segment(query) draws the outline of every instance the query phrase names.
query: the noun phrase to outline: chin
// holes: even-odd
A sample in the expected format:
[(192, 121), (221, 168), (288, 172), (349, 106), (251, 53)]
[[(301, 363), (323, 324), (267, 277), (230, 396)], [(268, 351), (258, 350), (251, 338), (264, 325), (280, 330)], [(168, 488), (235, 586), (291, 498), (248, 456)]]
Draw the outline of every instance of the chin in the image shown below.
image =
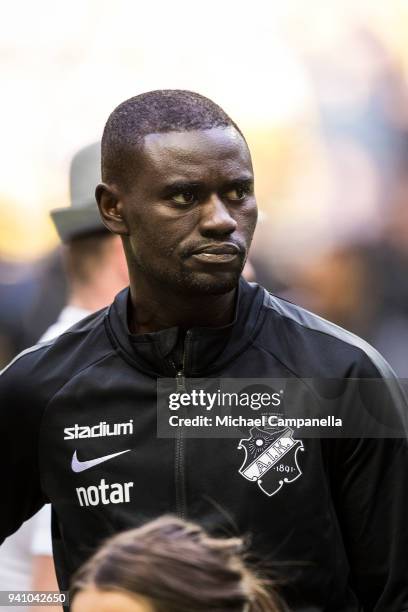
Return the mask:
[(240, 273), (235, 272), (233, 273), (218, 275), (201, 275), (197, 274), (186, 279), (183, 279), (183, 293), (191, 295), (220, 295), (228, 293), (235, 289), (239, 283)]

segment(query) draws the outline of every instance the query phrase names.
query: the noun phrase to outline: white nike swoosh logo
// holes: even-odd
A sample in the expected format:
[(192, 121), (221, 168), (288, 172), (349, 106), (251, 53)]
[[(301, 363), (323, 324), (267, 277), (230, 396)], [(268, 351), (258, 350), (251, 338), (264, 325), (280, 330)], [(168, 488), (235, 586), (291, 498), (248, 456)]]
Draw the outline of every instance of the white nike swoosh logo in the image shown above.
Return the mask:
[(88, 469), (104, 462), (110, 459), (118, 456), (125, 453), (129, 452), (131, 449), (126, 450), (111, 454), (101, 457), (85, 461), (78, 460), (77, 455), (77, 451), (75, 451), (72, 458), (71, 467), (74, 472), (78, 473)]

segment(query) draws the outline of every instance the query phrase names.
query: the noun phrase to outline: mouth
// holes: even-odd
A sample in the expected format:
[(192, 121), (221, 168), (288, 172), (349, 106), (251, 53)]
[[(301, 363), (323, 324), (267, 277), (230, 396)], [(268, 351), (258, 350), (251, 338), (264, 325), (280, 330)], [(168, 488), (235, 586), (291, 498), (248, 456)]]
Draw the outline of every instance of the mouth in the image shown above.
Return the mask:
[(231, 262), (238, 258), (241, 252), (238, 246), (232, 243), (222, 243), (224, 244), (207, 245), (193, 252), (191, 256), (195, 260), (207, 263), (226, 263)]

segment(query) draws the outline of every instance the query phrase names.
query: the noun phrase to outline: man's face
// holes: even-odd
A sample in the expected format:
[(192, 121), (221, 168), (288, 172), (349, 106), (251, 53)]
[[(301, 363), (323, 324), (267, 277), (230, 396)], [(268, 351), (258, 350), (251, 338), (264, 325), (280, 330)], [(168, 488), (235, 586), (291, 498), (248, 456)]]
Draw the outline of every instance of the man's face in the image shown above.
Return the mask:
[(129, 266), (136, 278), (142, 274), (148, 283), (155, 283), (172, 292), (188, 295), (226, 293), (236, 286), (248, 252), (257, 220), (257, 208), (253, 188), (253, 173), (249, 150), (244, 140), (233, 127), (205, 130), (151, 134), (146, 137), (142, 151), (135, 153), (135, 178), (127, 193), (122, 194), (123, 214), (128, 230), (125, 244)]

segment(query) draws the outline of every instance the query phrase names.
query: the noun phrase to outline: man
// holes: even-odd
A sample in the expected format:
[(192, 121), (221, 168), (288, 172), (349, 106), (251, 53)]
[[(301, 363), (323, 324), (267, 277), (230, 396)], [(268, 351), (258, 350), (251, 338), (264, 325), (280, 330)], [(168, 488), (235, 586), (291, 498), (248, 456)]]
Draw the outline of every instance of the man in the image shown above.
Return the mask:
[[(127, 270), (120, 239), (109, 232), (102, 223), (94, 197), (95, 184), (100, 181), (100, 143), (95, 143), (83, 148), (73, 156), (70, 168), (70, 190), (71, 206), (53, 210), (51, 215), (60, 239), (65, 244), (64, 257), (69, 291), (68, 302), (60, 314), (57, 320), (41, 337), (40, 342), (55, 338), (75, 323), (110, 303), (117, 292), (128, 284)], [(34, 516), (26, 522), (0, 546), (0, 590), (56, 590), (56, 585), (51, 543), (51, 513), (48, 503)]]
[(116, 294), (129, 283), (126, 264), (120, 239), (107, 230), (100, 217), (93, 193), (95, 185), (100, 179), (100, 167), (101, 161), (100, 142), (85, 146), (72, 159), (70, 170), (70, 186), (71, 206), (51, 210), (51, 216), (61, 241), (65, 246), (64, 256), (68, 282), (68, 302), (55, 324), (50, 327), (42, 337), (41, 341), (52, 339), (86, 316), (108, 305)]
[[(173, 376), (182, 390), (188, 377), (278, 379), (302, 383), (303, 379), (393, 378), (390, 368), (378, 354), (362, 340), (240, 278), (255, 227), (257, 215), (251, 159), (245, 139), (233, 121), (213, 102), (192, 92), (166, 90), (142, 94), (121, 104), (109, 117), (102, 140), (102, 182), (95, 191), (104, 224), (122, 238), (130, 275), (130, 289), (119, 293), (111, 307), (78, 324), (52, 344), (36, 347), (18, 357), (1, 375), (2, 422), (7, 432), (2, 459), (4, 498), (0, 519), (3, 536), (10, 533), (47, 500), (54, 508), (53, 541), (60, 587), (67, 588), (70, 575), (106, 536), (169, 512), (224, 531), (234, 524), (238, 532), (251, 534), (251, 549), (262, 559), (275, 562), (287, 579), (282, 590), (293, 610), (408, 610), (406, 547), (407, 490), (406, 485), (407, 450), (406, 439), (299, 440), (289, 428), (275, 434), (254, 427), (240, 443), (230, 438), (186, 439), (180, 429), (174, 439), (156, 436), (156, 380)], [(405, 406), (402, 394), (385, 381), (389, 409), (397, 421)], [(264, 473), (248, 477), (242, 451), (255, 458), (249, 468), (262, 463)], [(282, 455), (292, 443), (302, 451), (301, 466)], [(257, 462), (265, 444), (282, 458), (267, 463)], [(362, 408), (348, 402), (350, 414)], [(278, 470), (296, 472), (283, 477)]]

